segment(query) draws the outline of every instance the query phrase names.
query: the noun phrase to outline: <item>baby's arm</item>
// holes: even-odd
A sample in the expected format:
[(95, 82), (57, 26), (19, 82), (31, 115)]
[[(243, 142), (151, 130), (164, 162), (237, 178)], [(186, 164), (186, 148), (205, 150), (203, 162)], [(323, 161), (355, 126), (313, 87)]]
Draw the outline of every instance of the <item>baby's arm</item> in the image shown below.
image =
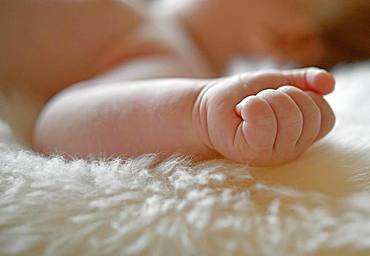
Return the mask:
[[(146, 12), (135, 7), (138, 1), (128, 0), (89, 0), (79, 1), (61, 0), (49, 1), (27, 0), (7, 0), (1, 2), (0, 13), (0, 117), (5, 119), (11, 126), (13, 131), (26, 146), (30, 144), (35, 120), (46, 102), (65, 88), (84, 80), (93, 79), (87, 83), (97, 83), (101, 84), (113, 80), (117, 81), (166, 77), (205, 77), (202, 71), (191, 61), (183, 61), (178, 56), (178, 52), (168, 39), (155, 29), (150, 16)], [(116, 66), (115, 70), (101, 76), (104, 71), (110, 70)]]
[[(328, 73), (315, 69), (280, 72), (264, 72), (211, 80), (174, 79), (170, 80), (151, 80), (103, 85), (86, 85), (69, 89), (53, 99), (41, 114), (35, 130), (34, 147), (44, 152), (61, 152), (71, 155), (86, 156), (91, 154), (95, 156), (124, 156), (133, 157), (144, 153), (159, 152), (164, 156), (176, 153), (188, 154), (199, 160), (209, 158), (219, 154), (237, 161), (254, 165), (268, 165), (281, 163), (295, 158), (305, 151), (315, 140), (325, 135), (333, 126), (334, 118), (330, 108), (321, 96), (332, 91), (334, 84), (333, 78)], [(277, 88), (287, 84), (295, 86), (301, 90), (290, 87)]]
[(200, 91), (205, 85), (207, 81), (172, 79), (174, 80), (154, 80), (132, 81), (108, 84), (104, 83), (99, 85), (77, 87), (69, 89), (53, 99), (46, 107), (40, 117), (36, 127), (34, 144), (37, 149), (47, 153), (56, 151), (72, 155), (85, 156), (89, 155), (100, 156), (119, 156), (134, 157), (144, 153), (160, 152), (165, 155), (176, 153), (192, 154), (201, 158), (208, 158), (213, 152), (203, 144), (193, 126), (192, 119), (193, 105)]

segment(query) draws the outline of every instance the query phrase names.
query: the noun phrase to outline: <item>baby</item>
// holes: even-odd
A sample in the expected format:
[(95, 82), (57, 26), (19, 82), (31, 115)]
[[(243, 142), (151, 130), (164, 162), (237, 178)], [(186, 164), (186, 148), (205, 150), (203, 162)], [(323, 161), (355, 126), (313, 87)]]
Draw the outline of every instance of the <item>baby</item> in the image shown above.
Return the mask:
[[(335, 124), (333, 112), (322, 96), (334, 90), (334, 78), (323, 69), (311, 68), (282, 71), (270, 70), (227, 77), (216, 78), (234, 55), (271, 56), (281, 62), (292, 61), (301, 65), (326, 63), (327, 52), (318, 25), (312, 18), (315, 8), (300, 1), (261, 1), (229, 0), (180, 1), (177, 8), (169, 7), (163, 2), (153, 8), (155, 15), (149, 15), (138, 2), (109, 0), (51, 1), (20, 0), (5, 1), (0, 12), (0, 54), (0, 78), (1, 92), (10, 107), (15, 98), (24, 103), (22, 107), (12, 107), (12, 117), (17, 108), (21, 109), (18, 114), (29, 113), (28, 122), (32, 127), (32, 147), (41, 152), (84, 157), (88, 156), (101, 157), (117, 156), (134, 157), (145, 153), (156, 152), (165, 157), (175, 153), (187, 154), (198, 160), (221, 156), (243, 163), (256, 166), (276, 165), (295, 159), (313, 143), (327, 134)], [(186, 39), (186, 32), (193, 40)]]

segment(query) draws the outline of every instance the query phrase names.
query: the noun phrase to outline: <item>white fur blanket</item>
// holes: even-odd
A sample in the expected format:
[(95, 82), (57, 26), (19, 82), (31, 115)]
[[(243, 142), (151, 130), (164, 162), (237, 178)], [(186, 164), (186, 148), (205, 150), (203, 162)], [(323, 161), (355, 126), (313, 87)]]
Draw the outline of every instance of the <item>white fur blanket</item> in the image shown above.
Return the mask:
[(333, 132), (324, 140), (316, 145), (297, 161), (281, 167), (269, 169), (251, 169), (223, 160), (216, 160), (195, 165), (181, 157), (170, 159), (152, 168), (154, 158), (149, 155), (135, 160), (118, 160), (87, 162), (80, 160), (67, 162), (57, 157), (49, 159), (23, 150), (13, 142), (5, 125), (0, 125), (0, 255), (212, 255), (370, 255), (370, 62), (352, 66), (345, 66), (334, 71), (338, 81), (336, 92), (328, 98), (337, 115), (337, 124)]

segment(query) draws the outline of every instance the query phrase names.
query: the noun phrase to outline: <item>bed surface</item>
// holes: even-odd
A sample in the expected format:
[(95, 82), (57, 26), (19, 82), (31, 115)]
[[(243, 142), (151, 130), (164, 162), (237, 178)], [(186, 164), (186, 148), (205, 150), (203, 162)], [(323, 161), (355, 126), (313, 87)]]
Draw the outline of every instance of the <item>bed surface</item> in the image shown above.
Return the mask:
[(309, 150), (303, 157), (285, 166), (267, 169), (253, 169), (224, 160), (217, 160), (196, 164), (183, 157), (174, 157), (153, 168), (154, 156), (145, 156), (135, 160), (117, 160), (88, 162), (81, 160), (67, 162), (57, 157), (49, 159), (24, 150), (15, 141), (5, 123), (0, 123), (0, 255), (199, 255), (370, 255), (370, 62), (336, 68), (337, 90), (327, 98), (337, 114), (337, 125), (328, 137)]

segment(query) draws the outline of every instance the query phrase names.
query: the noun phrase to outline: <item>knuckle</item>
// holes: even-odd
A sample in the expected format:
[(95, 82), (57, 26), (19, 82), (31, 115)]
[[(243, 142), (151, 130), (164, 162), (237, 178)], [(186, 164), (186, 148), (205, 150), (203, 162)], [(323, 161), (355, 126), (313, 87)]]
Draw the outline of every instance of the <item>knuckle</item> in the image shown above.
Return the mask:
[(258, 93), (257, 92), (257, 96), (264, 97), (262, 98), (270, 97), (278, 95), (277, 91), (274, 89), (266, 89), (262, 91)]
[(303, 91), (294, 86), (290, 85), (285, 85), (281, 87), (278, 90), (284, 93), (291, 94), (296, 94), (301, 92)]
[(248, 108), (252, 108), (258, 106), (260, 104), (260, 100), (257, 96), (251, 95), (253, 96), (249, 96), (243, 100), (243, 102), (244, 106)]

